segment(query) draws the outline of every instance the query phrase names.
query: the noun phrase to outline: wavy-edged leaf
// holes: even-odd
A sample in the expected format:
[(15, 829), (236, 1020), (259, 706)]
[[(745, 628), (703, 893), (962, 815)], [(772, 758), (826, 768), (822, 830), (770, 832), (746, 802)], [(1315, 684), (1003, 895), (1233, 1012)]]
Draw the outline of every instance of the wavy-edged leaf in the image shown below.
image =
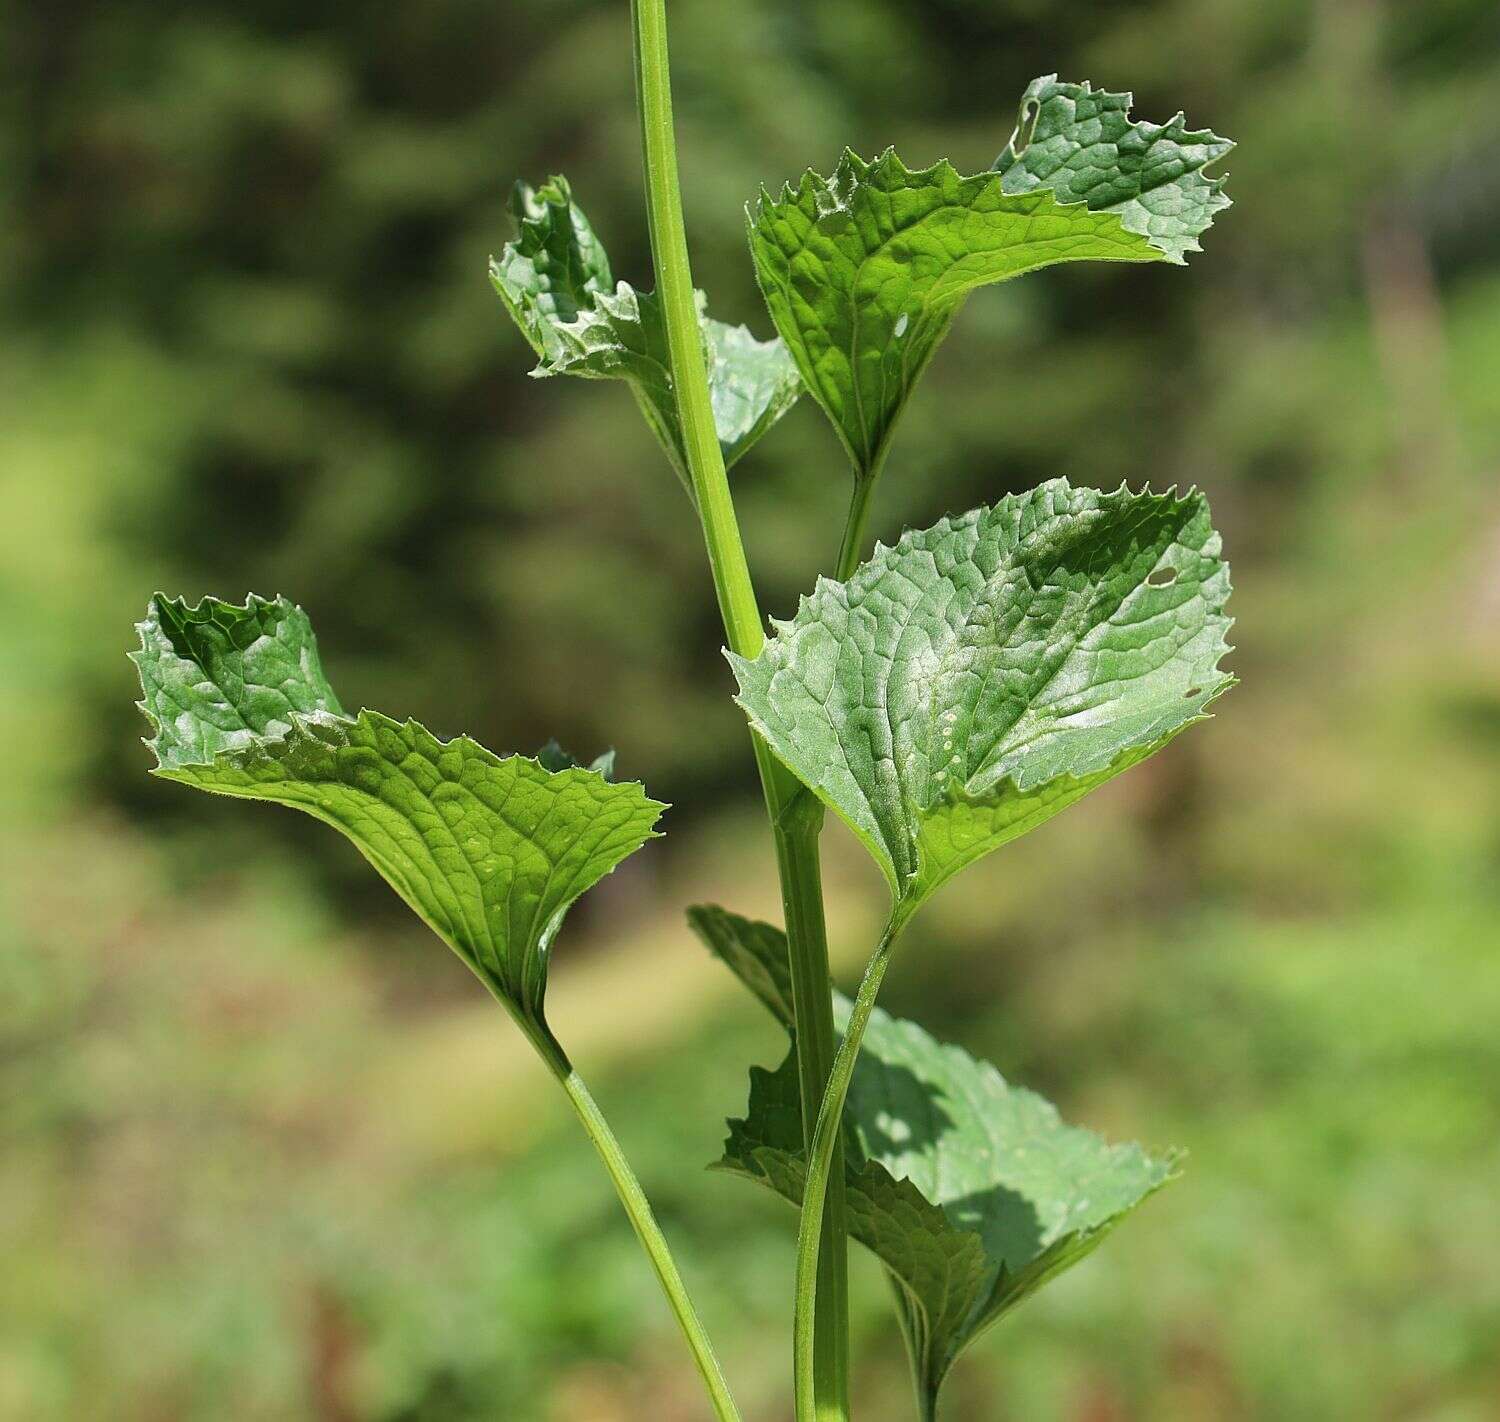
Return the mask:
[[(510, 202), (519, 233), (490, 264), (491, 281), (511, 315), (540, 358), (534, 376), (567, 375), (627, 381), (645, 417), (690, 493), (691, 488), (673, 391), (665, 326), (657, 297), (614, 282), (607, 256), (564, 179), (556, 176), (538, 189), (517, 182)], [(747, 329), (708, 318), (701, 291), (697, 296), (715, 423), (727, 466), (733, 464), (794, 404), (802, 388), (795, 364), (780, 338), (759, 342)]]
[[(1110, 1145), (1089, 1131), (1065, 1124), (1045, 1099), (1007, 1083), (993, 1067), (876, 1008), (867, 1029), (845, 1108), (847, 1203), (851, 1233), (882, 1261), (891, 1280), (920, 1393), (931, 1416), (941, 1383), (956, 1357), (979, 1334), (1047, 1281), (1089, 1253), (1124, 1216), (1175, 1176), (1176, 1156), (1152, 1157), (1136, 1145)], [(796, 1206), (801, 1203), (806, 1169), (794, 1052), (773, 1072), (752, 1068), (748, 1116), (732, 1122), (720, 1167), (769, 1187)], [(689, 919), (702, 939), (790, 1031), (790, 1007), (779, 993), (787, 944), (779, 930), (711, 906), (692, 909)], [(835, 1017), (841, 1031), (849, 1015), (849, 1002), (835, 993)]]
[(847, 150), (829, 178), (810, 170), (776, 197), (764, 189), (749, 213), (750, 241), (759, 280), (777, 329), (795, 359), (805, 384), (830, 418), (861, 480), (876, 472), (908, 397), (970, 291), (1057, 263), (1084, 260), (1180, 262), (1226, 199), (1199, 170), (1228, 150), (1225, 141), (1184, 130), (1180, 116), (1164, 127), (1128, 122), (1128, 97), (1098, 93), (1049, 78), (1032, 83), (1023, 106), (1023, 130), (1037, 124), (1028, 147), (1024, 130), (1014, 137), (994, 170), (964, 177), (947, 161), (911, 170), (891, 149), (871, 163)]
[(611, 783), (599, 769), (580, 768), (552, 746), (543, 750), (556, 769), (528, 756), (498, 757), (465, 736), (442, 742), (414, 721), (399, 722), (367, 709), (345, 716), (323, 674), (308, 618), (290, 602), (251, 597), (242, 607), (207, 598), (194, 607), (157, 595), (138, 629), (142, 646), (131, 655), (139, 667), (159, 775), (217, 793), (284, 804), (323, 820), (346, 835), (403, 899), (527, 1022), (542, 1023), (549, 949), (565, 912), (579, 896), (649, 839), (664, 805), (648, 798), (638, 782)]
[(909, 911), (967, 863), (1030, 830), (1202, 718), (1209, 703), (1233, 682), (1217, 667), (1227, 648), (1229, 573), (1202, 494), (1101, 493), (1056, 480), (883, 546), (843, 585), (823, 579), (753, 661), (729, 654), (744, 710), (779, 758), (856, 832), (883, 870), (898, 904)]

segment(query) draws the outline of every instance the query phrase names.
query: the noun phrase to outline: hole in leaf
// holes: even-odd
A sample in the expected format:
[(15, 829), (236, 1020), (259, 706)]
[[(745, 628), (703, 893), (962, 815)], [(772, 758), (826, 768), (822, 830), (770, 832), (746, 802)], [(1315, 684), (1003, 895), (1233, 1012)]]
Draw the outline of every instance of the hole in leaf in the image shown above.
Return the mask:
[(1178, 570), (1168, 567), (1155, 569), (1146, 579), (1147, 584), (1154, 587), (1167, 587), (1174, 583), (1178, 576)]
[(1188, 689), (1185, 693), (1185, 699), (1190, 699), (1201, 694), (1203, 688), (1196, 686)]
[(1016, 159), (1023, 156), (1031, 144), (1040, 112), (1040, 104), (1035, 98), (1027, 98), (1021, 106), (1017, 126), (1008, 147)]

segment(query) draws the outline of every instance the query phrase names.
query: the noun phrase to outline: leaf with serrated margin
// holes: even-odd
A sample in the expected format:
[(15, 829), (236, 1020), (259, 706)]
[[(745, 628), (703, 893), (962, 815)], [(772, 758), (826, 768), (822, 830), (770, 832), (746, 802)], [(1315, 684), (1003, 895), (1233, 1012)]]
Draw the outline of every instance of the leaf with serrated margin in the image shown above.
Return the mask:
[(1020, 124), (995, 164), (1008, 195), (1050, 189), (1062, 203), (1083, 202), (1092, 210), (1117, 213), (1126, 230), (1147, 237), (1171, 262), (1183, 263), (1187, 252), (1201, 250), (1198, 239), (1218, 213), (1232, 204), (1223, 193), (1224, 178), (1205, 178), (1203, 170), (1229, 153), (1235, 145), (1207, 130), (1189, 131), (1181, 111), (1165, 125), (1129, 119), (1133, 96), (1060, 81), (1052, 74), (1033, 80), (1022, 99)]
[(554, 746), (543, 750), (556, 769), (526, 756), (497, 757), (465, 736), (442, 742), (414, 721), (399, 722), (370, 710), (345, 716), (324, 676), (306, 614), (286, 600), (250, 598), (242, 607), (207, 598), (194, 607), (157, 595), (138, 627), (142, 646), (131, 656), (139, 668), (158, 775), (216, 793), (285, 804), (330, 824), (347, 836), (411, 908), (527, 1023), (542, 1024), (549, 949), (566, 911), (579, 896), (650, 838), (663, 807), (634, 782), (612, 783), (598, 770), (579, 767)]
[[(920, 1393), (931, 1416), (942, 1380), (958, 1355), (976, 1336), (1054, 1276), (1089, 1253), (1118, 1221), (1177, 1174), (1176, 1156), (1152, 1157), (1135, 1145), (1110, 1145), (1088, 1131), (1067, 1125), (1041, 1096), (1008, 1084), (992, 1066), (937, 1040), (915, 1024), (873, 1011), (844, 1110), (850, 1231), (881, 1260), (890, 1278)], [(732, 1122), (720, 1168), (766, 1185), (796, 1206), (801, 1203), (806, 1169), (794, 1052), (773, 1073), (753, 1067), (747, 1118)], [(792, 1027), (789, 1004), (767, 982), (780, 983), (788, 947), (781, 931), (711, 906), (690, 910), (689, 921), (711, 951), (729, 966), (789, 1031)], [(835, 1018), (841, 1031), (848, 1018), (849, 1001), (835, 993)]]
[(843, 585), (823, 579), (753, 661), (728, 653), (739, 687), (739, 702), (776, 755), (850, 826), (883, 869), (897, 904), (907, 913), (962, 867), (1026, 832), (1163, 745), (1197, 720), (1234, 679), (1217, 668), (1227, 650), (1229, 574), (1202, 494), (1101, 493), (1056, 480), (883, 546)]
[(743, 918), (714, 905), (696, 905), (686, 911), (690, 926), (708, 949), (723, 962), (789, 1032), (795, 1026), (795, 1009), (787, 941), (783, 932), (771, 925)]
[(970, 291), (1057, 263), (1083, 260), (1179, 262), (1226, 198), (1199, 170), (1229, 147), (1211, 135), (1186, 133), (1179, 118), (1165, 127), (1128, 123), (1128, 100), (1044, 79), (1032, 84), (1022, 114), (1035, 117), (1043, 149), (1033, 161), (1023, 132), (1014, 137), (995, 170), (964, 177), (948, 161), (914, 171), (890, 150), (871, 163), (846, 150), (831, 177), (810, 170), (775, 196), (765, 189), (748, 213), (750, 242), (759, 281), (772, 316), (808, 388), (832, 422), (861, 481), (877, 472), (905, 403)]
[[(491, 281), (510, 314), (539, 357), (535, 376), (562, 374), (627, 381), (645, 417), (691, 495), (691, 485), (672, 385), (666, 331), (658, 298), (613, 281), (608, 258), (564, 178), (555, 177), (537, 189), (517, 182), (510, 202), (519, 233), (490, 264)], [(781, 340), (759, 341), (745, 329), (708, 318), (701, 291), (697, 298), (714, 419), (726, 465), (732, 465), (794, 404), (802, 389), (795, 364)]]
[[(538, 750), (535, 758), (544, 769), (555, 772), (578, 767), (582, 764), (569, 753), (553, 738)], [(598, 755), (587, 767), (607, 780), (613, 780), (616, 754), (613, 748)]]

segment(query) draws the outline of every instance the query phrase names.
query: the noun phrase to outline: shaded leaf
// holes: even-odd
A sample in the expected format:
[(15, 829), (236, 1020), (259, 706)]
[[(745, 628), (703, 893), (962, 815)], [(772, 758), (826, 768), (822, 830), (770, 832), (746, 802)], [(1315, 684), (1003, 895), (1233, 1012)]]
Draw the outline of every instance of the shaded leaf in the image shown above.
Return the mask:
[[(536, 759), (546, 770), (555, 772), (577, 767), (582, 765), (553, 738), (537, 751)], [(591, 762), (587, 768), (599, 774), (606, 780), (613, 780), (616, 755), (614, 748), (602, 753)]]
[[(956, 1357), (977, 1335), (1053, 1277), (1088, 1254), (1114, 1225), (1176, 1174), (1176, 1157), (1153, 1157), (1134, 1145), (1110, 1145), (1088, 1131), (1065, 1124), (1045, 1099), (1007, 1083), (993, 1067), (936, 1040), (916, 1025), (873, 1011), (845, 1107), (847, 1199), (851, 1233), (882, 1261), (891, 1279), (920, 1394), (930, 1416), (941, 1384)], [(732, 1122), (720, 1167), (769, 1187), (796, 1206), (801, 1202), (806, 1172), (795, 1052), (774, 1072), (753, 1068), (747, 1118)], [(689, 919), (700, 936), (790, 1031), (790, 1006), (765, 984), (780, 979), (787, 952), (784, 935), (772, 927), (709, 907), (692, 909)], [(849, 1001), (835, 993), (835, 1017), (841, 1031), (848, 1018)]]
[(788, 1031), (794, 1028), (795, 1010), (787, 942), (783, 932), (771, 925), (743, 918), (714, 905), (699, 905), (689, 908), (687, 915), (690, 925), (706, 947), (726, 965)]
[[(537, 189), (518, 182), (511, 203), (519, 234), (489, 265), (492, 284), (539, 358), (535, 376), (563, 374), (626, 381), (682, 481), (691, 490), (673, 391), (665, 326), (657, 297), (614, 282), (606, 255), (564, 178), (556, 177)], [(697, 296), (716, 427), (726, 463), (732, 465), (794, 404), (801, 391), (795, 364), (781, 340), (757, 341), (744, 326), (733, 326), (706, 317), (702, 292)]]
[(195, 607), (157, 595), (138, 629), (142, 647), (131, 655), (139, 667), (159, 775), (217, 793), (286, 804), (327, 822), (346, 835), (413, 910), (525, 1021), (542, 1023), (549, 948), (567, 909), (585, 891), (648, 839), (664, 806), (647, 798), (638, 782), (611, 784), (598, 770), (580, 768), (555, 747), (543, 751), (558, 769), (526, 756), (497, 757), (465, 736), (442, 742), (414, 721), (399, 722), (370, 710), (344, 715), (323, 674), (306, 614), (284, 599), (250, 599), (241, 607), (206, 598)]
[(853, 829), (884, 871), (899, 907), (908, 912), (966, 864), (1035, 827), (1191, 726), (1233, 679), (1216, 668), (1226, 651), (1228, 572), (1204, 497), (1076, 489), (1060, 479), (880, 547), (846, 584), (823, 579), (753, 661), (729, 654), (745, 711), (776, 754)]

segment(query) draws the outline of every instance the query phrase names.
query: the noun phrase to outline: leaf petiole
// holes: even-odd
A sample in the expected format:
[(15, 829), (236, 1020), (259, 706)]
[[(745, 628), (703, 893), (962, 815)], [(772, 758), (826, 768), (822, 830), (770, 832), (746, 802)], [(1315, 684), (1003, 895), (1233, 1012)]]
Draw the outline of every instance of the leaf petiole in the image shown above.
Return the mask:
[(808, 1167), (798, 1234), (794, 1304), (794, 1389), (796, 1422), (818, 1422), (814, 1345), (816, 1328), (817, 1280), (825, 1204), (841, 1135), (842, 1116), (860, 1047), (896, 942), (908, 919), (910, 910), (898, 904), (867, 966), (827, 1082), (808, 1155)]
[(738, 1412), (706, 1332), (696, 1312), (650, 1204), (619, 1143), (584, 1081), (550, 1033), (527, 1031), (536, 1048), (561, 1085), (612, 1182), (637, 1237), (651, 1265), (689, 1347), (720, 1422), (740, 1422)]

